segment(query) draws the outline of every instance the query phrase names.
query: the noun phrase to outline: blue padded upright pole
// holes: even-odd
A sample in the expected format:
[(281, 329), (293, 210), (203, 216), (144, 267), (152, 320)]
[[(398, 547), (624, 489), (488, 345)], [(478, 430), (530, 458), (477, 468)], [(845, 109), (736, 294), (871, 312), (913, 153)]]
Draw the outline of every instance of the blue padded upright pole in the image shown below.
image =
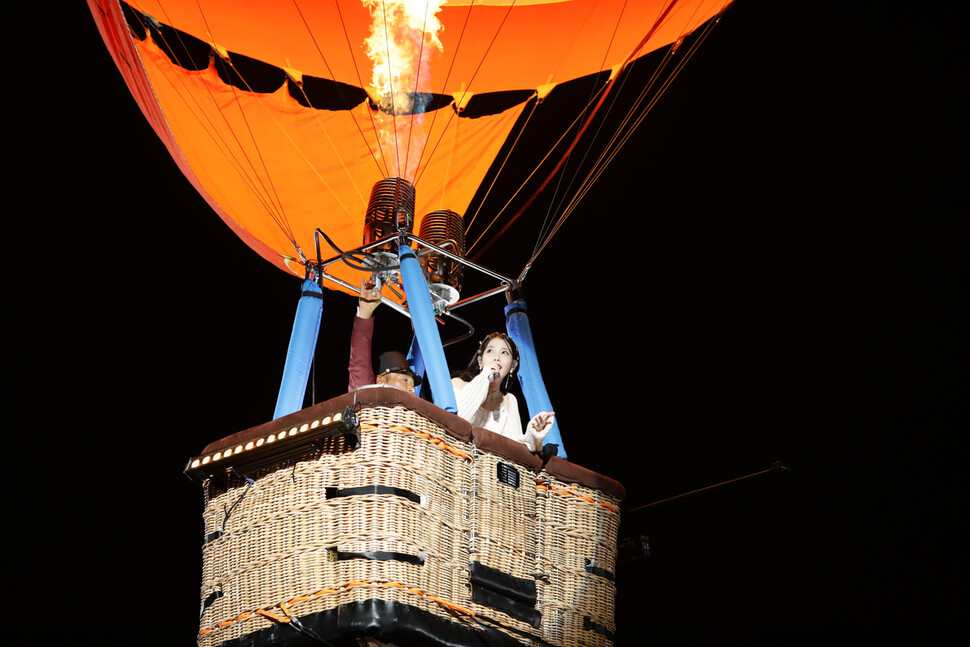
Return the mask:
[(311, 279), (307, 278), (302, 285), (302, 295), (299, 301), (292, 331), (274, 417), (275, 419), (302, 409), (322, 318), (323, 302), (323, 293), (319, 285)]
[[(523, 299), (517, 299), (505, 307), (507, 331), (509, 335), (517, 345), (519, 354), (519, 362), (518, 379), (526, 400), (530, 418), (543, 411), (554, 411), (541, 375), (525, 302)], [(558, 456), (563, 458), (567, 457), (558, 425), (558, 420), (554, 418), (553, 425), (542, 444), (558, 444)]]
[[(407, 360), (412, 371), (423, 379), (426, 370), (423, 356), (420, 347), (417, 336), (415, 336), (412, 341), (407, 358)], [(421, 393), (421, 386), (416, 384), (414, 394), (420, 397)]]
[(433, 310), (428, 286), (422, 269), (411, 247), (402, 241), (399, 245), (400, 270), (412, 323), (426, 368), (435, 405), (450, 412), (457, 412), (457, 404)]

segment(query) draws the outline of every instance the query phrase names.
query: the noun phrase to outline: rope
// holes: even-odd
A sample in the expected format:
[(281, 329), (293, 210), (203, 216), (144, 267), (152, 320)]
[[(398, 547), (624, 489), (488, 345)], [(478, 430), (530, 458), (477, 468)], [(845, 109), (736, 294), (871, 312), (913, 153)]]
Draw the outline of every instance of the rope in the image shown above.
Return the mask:
[[(294, 6), (299, 14), (310, 37), (327, 70), (330, 74), (331, 78), (335, 77), (321, 49), (317, 40), (309, 26), (302, 12), (297, 4), (297, 0), (293, 0)], [(385, 176), (387, 175), (386, 168), (382, 169), (379, 161), (368, 146), (368, 152), (378, 168), (378, 172)], [(362, 140), (366, 141), (363, 131), (358, 122), (353, 110), (349, 110), (350, 114), (354, 124), (361, 136)], [(355, 63), (355, 69), (361, 89), (364, 87), (358, 70)], [(335, 3), (335, 7), (340, 15), (342, 27), (344, 25), (342, 13), (340, 13), (339, 3)], [(311, 103), (303, 90), (302, 92), (302, 84), (300, 87), (302, 93), (308, 104)], [(360, 197), (361, 195), (356, 183), (351, 182)], [(343, 30), (349, 46), (349, 37), (344, 26)], [(343, 98), (343, 93), (338, 84), (337, 87), (338, 91)], [(350, 174), (344, 165), (344, 169)], [(372, 126), (373, 124), (373, 119), (371, 116)], [(329, 135), (327, 135), (328, 139), (329, 142)], [(357, 60), (352, 58), (355, 62)], [(363, 196), (361, 198), (363, 201)]]
[(595, 499), (566, 490), (562, 490), (554, 487), (541, 480), (536, 480), (536, 491), (547, 491), (564, 496), (570, 496), (575, 497), (584, 501), (598, 505), (616, 513), (618, 512), (614, 506), (604, 502), (596, 501)]
[(551, 231), (536, 249), (526, 265), (532, 264), (565, 222), (588, 192), (643, 121), (679, 74), (718, 21), (720, 17), (714, 17), (707, 25), (699, 38), (693, 41), (686, 54), (679, 62), (671, 74), (664, 79), (660, 88), (654, 93), (646, 107), (635, 119), (632, 126), (629, 125), (634, 114), (652, 89), (655, 82), (677, 48), (671, 48), (648, 82), (641, 91), (637, 99), (607, 144), (558, 219)]
[[(421, 432), (399, 425), (388, 425), (383, 429), (386, 429), (412, 433), (419, 437), (430, 441), (434, 444), (448, 451), (457, 457), (467, 461), (472, 461), (471, 457), (464, 452), (453, 447), (442, 440), (426, 432)], [(379, 425), (365, 424), (361, 424), (361, 430), (371, 430), (381, 428)]]
[[(469, 8), (457, 40), (448, 70), (441, 88), (447, 88), (450, 77), (454, 67), (454, 63), (460, 50), (474, 3)], [(413, 183), (416, 187), (427, 165), (422, 169), (421, 164), (430, 142), (426, 141), (424, 147), (421, 151), (416, 167), (415, 179)], [(435, 145), (432, 149), (430, 157), (433, 157), (438, 145), (443, 139), (447, 132), (450, 121), (453, 116), (457, 115), (457, 105), (456, 108), (449, 117), (449, 124), (446, 124), (441, 135)], [(438, 109), (432, 112), (432, 119), (428, 131), (429, 135), (434, 131), (434, 127), (438, 114)], [(446, 173), (445, 181), (447, 181), (448, 174)]]
[[(258, 187), (258, 174), (253, 163), (243, 151), (241, 143), (236, 134), (220, 111), (225, 126), (233, 136), (233, 141), (239, 150), (239, 156), (230, 152), (233, 146), (223, 138), (212, 121), (200, 119), (201, 105), (198, 99), (188, 91), (181, 76), (174, 77), (180, 82), (183, 91), (178, 96), (187, 104), (190, 97), (199, 111), (190, 111), (239, 175), (257, 200), (271, 216), (284, 233), (293, 242), (292, 235), (283, 225), (280, 214), (274, 213), (276, 206), (271, 204), (266, 198), (265, 187)], [(175, 50), (160, 30), (161, 23), (147, 21), (152, 27), (147, 26), (144, 14), (134, 13), (148, 30), (153, 28), (170, 54), (178, 61), (179, 58)], [(181, 32), (173, 29), (179, 40), (182, 49), (188, 55), (188, 49), (181, 37)], [(240, 160), (245, 160), (251, 173), (246, 171)], [(209, 99), (215, 101), (210, 92)], [(234, 70), (241, 79), (238, 71)]]
[[(231, 619), (224, 620), (199, 632), (199, 638), (209, 633), (258, 616), (262, 616), (276, 623), (289, 625), (299, 620), (291, 614), (289, 608), (311, 599), (346, 591), (359, 587), (394, 588), (433, 602), (465, 619), (481, 624), (488, 623), (520, 635), (526, 636), (542, 645), (549, 645), (538, 637), (513, 627), (506, 623), (478, 614), (474, 611), (449, 600), (426, 593), (420, 589), (407, 586), (398, 582), (359, 581), (347, 582), (346, 584), (334, 588), (324, 588), (309, 594), (299, 595), (278, 604), (248, 612), (244, 612)], [(277, 614), (270, 610), (277, 606), (283, 615)]]

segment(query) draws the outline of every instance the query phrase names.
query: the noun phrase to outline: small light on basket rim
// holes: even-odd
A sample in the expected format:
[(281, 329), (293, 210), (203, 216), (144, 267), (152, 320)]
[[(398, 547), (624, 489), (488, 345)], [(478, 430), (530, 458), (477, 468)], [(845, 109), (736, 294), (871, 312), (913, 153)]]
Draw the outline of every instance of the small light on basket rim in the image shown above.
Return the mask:
[[(186, 475), (191, 478), (207, 481), (217, 474), (244, 473), (240, 471), (248, 466), (263, 464), (268, 458), (274, 461), (283, 457), (297, 454), (311, 449), (319, 451), (318, 441), (323, 438), (340, 436), (352, 438), (352, 448), (359, 446), (358, 424), (357, 419), (350, 408), (346, 407), (343, 413), (337, 413), (309, 420), (282, 430), (278, 429), (264, 436), (251, 440), (241, 442), (237, 445), (223, 448), (211, 453), (191, 458), (185, 469)], [(324, 433), (319, 438), (315, 436), (302, 441), (299, 437), (312, 429), (316, 433)], [(214, 466), (209, 465), (218, 461), (225, 465), (225, 469), (213, 473)], [(243, 454), (249, 454), (253, 449), (266, 448), (262, 451), (251, 452), (252, 458), (243, 458)], [(268, 444), (279, 444), (279, 449), (269, 450)]]

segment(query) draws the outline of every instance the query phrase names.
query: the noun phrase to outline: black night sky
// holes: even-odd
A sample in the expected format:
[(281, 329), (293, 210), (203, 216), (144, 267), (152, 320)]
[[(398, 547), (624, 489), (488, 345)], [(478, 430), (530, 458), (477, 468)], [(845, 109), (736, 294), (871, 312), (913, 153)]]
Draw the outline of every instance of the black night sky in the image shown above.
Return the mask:
[[(627, 509), (763, 470), (779, 459), (792, 467), (626, 516), (623, 533), (650, 536), (652, 556), (619, 568), (618, 646), (955, 644), (963, 582), (957, 580), (957, 536), (967, 530), (961, 497), (967, 454), (956, 449), (967, 431), (967, 241), (966, 84), (965, 9), (873, 2), (871, 7), (738, 0), (530, 273), (524, 285), (540, 359), (571, 460), (623, 482)], [(198, 628), (202, 492), (181, 473), (186, 460), (213, 440), (268, 421), (273, 411), (301, 282), (273, 268), (237, 239), (184, 179), (127, 92), (84, 3), (72, 2), (32, 18), (37, 39), (6, 67), (18, 71), (7, 95), (17, 117), (7, 123), (15, 169), (8, 202), (8, 284), (14, 293), (12, 349), (15, 416), (13, 464), (16, 522), (7, 526), (29, 564), (26, 581), (11, 587), (26, 644), (190, 645)], [(353, 297), (327, 293), (313, 395), (320, 402), (344, 391)], [(380, 315), (375, 350), (407, 347), (408, 320), (388, 310)], [(585, 231), (619, 210), (633, 215), (610, 248), (593, 248)], [(504, 327), (501, 296), (469, 313), (480, 331)], [(525, 262), (514, 246), (490, 251), (482, 263)], [(509, 235), (533, 244), (537, 226), (525, 221)], [(447, 354), (457, 366), (471, 350), (461, 345)]]

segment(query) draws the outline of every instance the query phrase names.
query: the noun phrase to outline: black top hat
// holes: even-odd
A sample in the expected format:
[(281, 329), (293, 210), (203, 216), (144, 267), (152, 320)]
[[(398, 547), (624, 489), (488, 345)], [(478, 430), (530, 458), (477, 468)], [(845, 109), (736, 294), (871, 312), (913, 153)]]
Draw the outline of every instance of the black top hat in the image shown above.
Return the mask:
[(379, 358), (379, 365), (378, 376), (391, 372), (403, 373), (409, 375), (413, 378), (415, 386), (420, 385), (422, 381), (421, 377), (416, 374), (411, 370), (404, 354), (399, 351), (388, 351), (381, 354)]

